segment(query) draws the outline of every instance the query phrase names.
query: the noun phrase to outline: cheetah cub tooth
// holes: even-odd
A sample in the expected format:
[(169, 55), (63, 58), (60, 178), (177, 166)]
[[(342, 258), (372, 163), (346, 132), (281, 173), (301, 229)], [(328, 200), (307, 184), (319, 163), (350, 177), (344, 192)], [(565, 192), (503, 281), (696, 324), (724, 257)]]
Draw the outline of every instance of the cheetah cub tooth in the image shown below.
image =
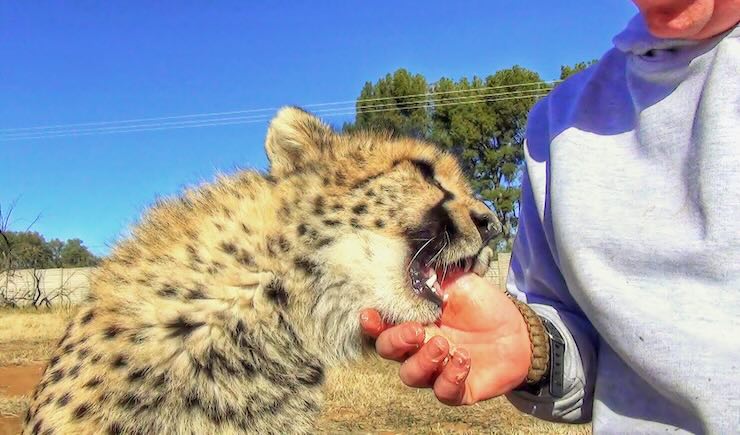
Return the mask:
[(489, 269), (494, 255), (492, 248), (485, 246), (475, 260), (475, 263), (472, 270), (476, 274), (480, 276), (485, 276)]

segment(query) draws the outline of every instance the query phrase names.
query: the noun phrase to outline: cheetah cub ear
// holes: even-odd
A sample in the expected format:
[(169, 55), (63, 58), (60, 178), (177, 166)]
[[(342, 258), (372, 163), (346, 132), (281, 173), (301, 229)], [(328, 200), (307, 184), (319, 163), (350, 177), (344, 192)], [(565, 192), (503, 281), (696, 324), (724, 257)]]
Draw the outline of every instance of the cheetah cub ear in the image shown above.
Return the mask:
[(276, 116), (271, 122), (268, 130), (265, 147), (270, 164), (272, 175), (278, 177), (298, 171), (308, 163), (321, 161), (322, 151), (331, 145), (334, 135), (332, 129), (318, 118), (296, 107), (285, 107), (278, 112)]

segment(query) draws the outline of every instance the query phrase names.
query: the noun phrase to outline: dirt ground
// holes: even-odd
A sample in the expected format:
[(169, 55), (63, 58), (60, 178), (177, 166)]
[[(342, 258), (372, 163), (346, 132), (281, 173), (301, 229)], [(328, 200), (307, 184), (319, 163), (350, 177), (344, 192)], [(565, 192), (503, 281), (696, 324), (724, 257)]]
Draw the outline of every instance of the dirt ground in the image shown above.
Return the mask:
[[(329, 374), (326, 390), (326, 403), (316, 428), (317, 433), (335, 434), (340, 433), (385, 434), (476, 434), (483, 433), (520, 434), (591, 434), (590, 425), (567, 425), (547, 423), (518, 412), (504, 399), (497, 399), (467, 407), (448, 407), (439, 403), (429, 391), (406, 388), (398, 379), (396, 364), (372, 358), (346, 368), (336, 369)], [(0, 435), (17, 434), (31, 394), (42, 373), (47, 358), (72, 313), (67, 311), (45, 312), (0, 310)]]

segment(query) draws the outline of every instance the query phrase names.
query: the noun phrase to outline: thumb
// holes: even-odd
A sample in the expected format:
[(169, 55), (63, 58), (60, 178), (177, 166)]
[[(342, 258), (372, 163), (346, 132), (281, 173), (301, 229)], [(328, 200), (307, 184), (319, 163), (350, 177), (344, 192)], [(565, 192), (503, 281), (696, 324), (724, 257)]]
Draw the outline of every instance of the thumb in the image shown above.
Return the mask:
[(377, 310), (371, 309), (363, 309), (360, 314), (360, 325), (363, 332), (370, 337), (377, 338), (379, 334), (391, 326), (384, 321)]

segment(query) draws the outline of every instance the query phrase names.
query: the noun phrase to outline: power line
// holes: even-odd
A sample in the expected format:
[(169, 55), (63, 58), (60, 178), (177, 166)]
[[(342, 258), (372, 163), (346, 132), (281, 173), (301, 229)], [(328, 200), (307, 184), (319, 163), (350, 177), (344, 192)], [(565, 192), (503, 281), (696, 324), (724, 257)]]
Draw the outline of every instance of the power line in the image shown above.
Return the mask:
[[(190, 128), (246, 124), (260, 122), (268, 122), (272, 117), (268, 115), (263, 115), (258, 118), (240, 117), (236, 117), (232, 119), (210, 120), (205, 120), (195, 123), (184, 125), (173, 125), (169, 124), (165, 125), (146, 127), (132, 127), (128, 129), (120, 129), (113, 131), (85, 131), (47, 134), (43, 134), (20, 136), (9, 138), (0, 138), (0, 141), (7, 141), (41, 139), (61, 137), (72, 137), (111, 133), (125, 133)], [(437, 107), (472, 104), (529, 98), (539, 98), (548, 94), (547, 90), (541, 90), (541, 94), (521, 95), (494, 99), (488, 98), (482, 98), (463, 101), (458, 101), (438, 103), (432, 103), (428, 102), (401, 108), (405, 110), (419, 109), (432, 106)], [(340, 116), (364, 113), (373, 113), (393, 111), (399, 109), (395, 108), (388, 108), (342, 112), (325, 114), (322, 116)]]
[[(79, 135), (83, 133), (104, 133), (127, 132), (152, 128), (161, 129), (158, 127), (197, 126), (203, 123), (220, 123), (217, 125), (226, 125), (230, 121), (239, 121), (239, 123), (246, 123), (246, 121), (261, 121), (272, 116), (272, 114), (254, 115), (191, 120), (183, 121), (172, 121), (155, 123), (76, 129), (72, 129), (53, 131), (27, 132), (22, 133), (0, 134), (0, 140), (8, 140), (47, 137), (59, 137), (69, 135)], [(452, 96), (442, 97), (435, 95), (430, 99), (425, 101), (410, 101), (398, 103), (386, 103), (362, 106), (358, 110), (350, 106), (315, 110), (314, 113), (321, 116), (346, 115), (354, 113), (366, 113), (381, 108), (388, 108), (392, 110), (404, 110), (412, 108), (419, 104), (430, 105), (439, 105), (443, 102), (462, 102), (474, 99), (510, 96), (514, 95), (523, 97), (537, 94), (548, 90), (544, 89), (528, 89), (497, 93), (483, 93), (461, 96)]]
[[(158, 117), (132, 119), (115, 121), (106, 121), (52, 125), (31, 127), (9, 128), (0, 129), (0, 134), (19, 132), (34, 132), (43, 133), (38, 130), (52, 130), (65, 129), (75, 127), (87, 127), (117, 124), (130, 124), (144, 122), (161, 121), (194, 118), (206, 118), (219, 116), (267, 112), (272, 112), (278, 110), (278, 107), (265, 108), (218, 112)], [(355, 100), (349, 100), (319, 103), (305, 104), (301, 106), (307, 108), (333, 106), (347, 104), (358, 104), (371, 101), (378, 101), (397, 100), (400, 98), (408, 98), (482, 91), (497, 89), (506, 89), (514, 87), (555, 84), (563, 80), (550, 80), (515, 84), (483, 87), (470, 89), (463, 89), (444, 91), (427, 92), (402, 96), (384, 97), (378, 97)]]

